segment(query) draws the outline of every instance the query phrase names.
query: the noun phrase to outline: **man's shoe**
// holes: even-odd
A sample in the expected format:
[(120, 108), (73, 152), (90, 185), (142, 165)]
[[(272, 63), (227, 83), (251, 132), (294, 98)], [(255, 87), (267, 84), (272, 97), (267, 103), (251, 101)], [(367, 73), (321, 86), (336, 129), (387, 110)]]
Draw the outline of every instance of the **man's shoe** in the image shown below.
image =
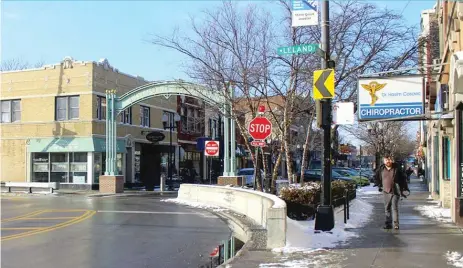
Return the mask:
[(400, 229), (399, 228), (399, 225), (395, 225), (394, 228), (396, 230)]
[(383, 229), (392, 229), (392, 226), (390, 225), (385, 225), (384, 224)]

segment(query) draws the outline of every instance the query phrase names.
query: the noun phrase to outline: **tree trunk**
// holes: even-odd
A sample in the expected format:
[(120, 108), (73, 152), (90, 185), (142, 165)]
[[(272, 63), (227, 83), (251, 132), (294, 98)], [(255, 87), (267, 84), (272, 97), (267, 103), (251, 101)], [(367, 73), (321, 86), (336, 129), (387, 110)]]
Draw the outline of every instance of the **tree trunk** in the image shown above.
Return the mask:
[(255, 158), (254, 164), (255, 162), (254, 169), (255, 185), (255, 189), (258, 191), (262, 191), (262, 187), (260, 177), (261, 177), (260, 166), (260, 161), (259, 152), (258, 154), (259, 147), (256, 147), (254, 155), (255, 155), (254, 160)]
[(270, 190), (272, 194), (276, 194), (276, 182), (278, 174), (278, 168), (280, 167), (282, 155), (283, 155), (284, 147), (283, 143), (281, 143), (280, 148), (276, 162), (273, 169), (272, 175), (271, 186), (270, 185), (271, 189)]
[(264, 192), (268, 192), (269, 190), (269, 186), (267, 182), (267, 162), (265, 156), (264, 151), (265, 150), (261, 149), (262, 166), (263, 171), (264, 185), (263, 184), (262, 188)]
[(309, 119), (309, 125), (308, 123), (306, 138), (303, 147), (303, 151), (301, 167), (301, 175), (300, 173), (301, 183), (303, 180), (304, 176), (304, 172), (307, 167), (307, 159), (309, 151), (310, 145), (309, 147), (312, 129), (313, 115), (311, 115)]

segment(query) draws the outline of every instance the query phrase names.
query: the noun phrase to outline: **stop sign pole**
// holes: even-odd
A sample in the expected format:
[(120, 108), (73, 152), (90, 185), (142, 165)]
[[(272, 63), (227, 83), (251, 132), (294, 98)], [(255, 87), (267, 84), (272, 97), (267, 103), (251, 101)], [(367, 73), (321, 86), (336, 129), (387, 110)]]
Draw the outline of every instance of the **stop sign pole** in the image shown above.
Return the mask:
[(272, 124), (267, 118), (262, 116), (265, 111), (265, 106), (259, 106), (258, 111), (259, 115), (250, 121), (248, 128), (248, 132), (250, 136), (254, 139), (251, 143), (251, 145), (256, 147), (255, 152), (255, 160), (257, 167), (256, 173), (254, 177), (254, 190), (256, 190), (257, 181), (257, 177), (260, 176), (260, 164), (258, 154), (259, 156), (259, 147), (265, 147), (266, 143), (265, 144), (265, 139), (271, 135), (272, 131)]

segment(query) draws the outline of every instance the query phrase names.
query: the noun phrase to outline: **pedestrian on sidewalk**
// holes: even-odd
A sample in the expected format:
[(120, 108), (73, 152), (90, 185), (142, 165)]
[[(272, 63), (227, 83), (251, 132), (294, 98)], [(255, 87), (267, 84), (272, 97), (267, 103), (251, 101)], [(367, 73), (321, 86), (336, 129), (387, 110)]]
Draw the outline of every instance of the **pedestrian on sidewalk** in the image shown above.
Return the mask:
[[(393, 162), (392, 157), (386, 154), (383, 159), (384, 164), (377, 169), (375, 173), (375, 186), (379, 186), (379, 191), (383, 193), (384, 204), (385, 208), (385, 217), (386, 217), (384, 229), (392, 229), (393, 226), (395, 229), (399, 229), (399, 217), (398, 204), (401, 196), (404, 191), (409, 191), (407, 181), (407, 177), (403, 169), (397, 163)], [(390, 214), (392, 209), (392, 215)]]

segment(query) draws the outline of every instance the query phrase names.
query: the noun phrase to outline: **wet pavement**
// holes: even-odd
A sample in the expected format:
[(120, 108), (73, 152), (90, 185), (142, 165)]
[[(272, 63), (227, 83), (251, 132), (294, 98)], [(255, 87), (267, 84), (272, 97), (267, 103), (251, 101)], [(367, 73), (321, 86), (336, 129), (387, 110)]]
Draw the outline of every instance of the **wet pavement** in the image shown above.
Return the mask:
[(172, 203), (161, 202), (165, 197), (151, 195), (141, 196), (127, 196), (91, 197), (76, 195), (59, 196), (55, 195), (2, 195), (1, 208), (1, 268), (26, 267), (42, 268), (49, 267), (159, 267), (199, 267), (209, 261), (209, 253), (223, 240), (228, 239), (231, 233), (224, 221), (208, 211), (183, 206)]

